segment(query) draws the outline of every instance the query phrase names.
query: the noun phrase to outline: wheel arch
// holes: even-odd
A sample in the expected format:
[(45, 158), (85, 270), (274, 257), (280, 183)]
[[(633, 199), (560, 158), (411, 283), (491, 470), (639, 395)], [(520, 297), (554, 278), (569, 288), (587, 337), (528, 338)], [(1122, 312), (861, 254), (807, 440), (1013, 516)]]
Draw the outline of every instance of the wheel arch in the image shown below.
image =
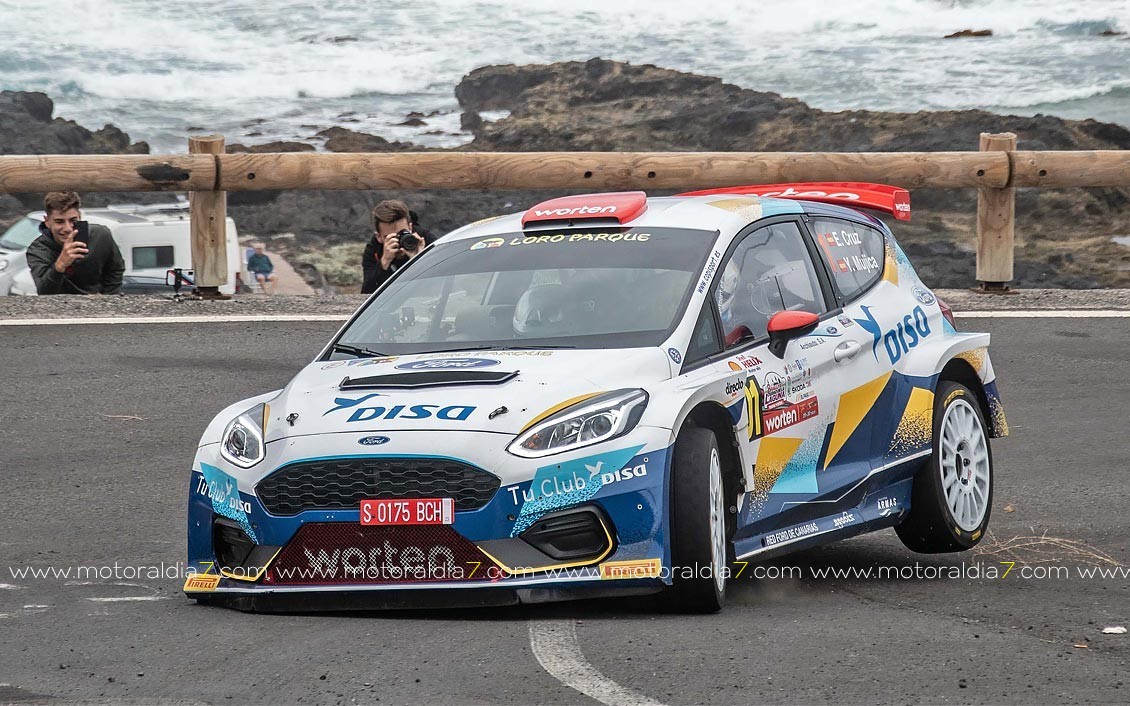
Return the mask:
[(731, 500), (744, 490), (744, 481), (741, 457), (730, 414), (722, 405), (711, 401), (702, 401), (691, 409), (682, 422), (680, 429), (689, 426), (708, 429), (714, 433), (717, 440), (723, 469), (723, 480), (726, 497)]
[(955, 357), (949, 360), (942, 369), (938, 377), (938, 382), (947, 381), (958, 383), (969, 389), (977, 399), (978, 405), (984, 419), (989, 428), (990, 437), (998, 437), (1002, 435), (996, 424), (982, 380), (969, 362), (962, 358)]

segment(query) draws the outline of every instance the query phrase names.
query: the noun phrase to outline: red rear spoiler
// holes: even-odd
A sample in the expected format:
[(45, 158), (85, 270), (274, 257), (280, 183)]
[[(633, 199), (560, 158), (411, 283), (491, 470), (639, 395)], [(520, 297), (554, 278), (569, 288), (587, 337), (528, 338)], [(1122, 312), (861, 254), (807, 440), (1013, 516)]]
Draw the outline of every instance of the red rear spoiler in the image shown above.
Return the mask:
[(627, 223), (637, 218), (647, 209), (647, 195), (643, 191), (632, 191), (576, 195), (556, 198), (539, 203), (525, 212), (522, 218), (523, 228), (531, 223), (561, 221), (570, 221), (600, 219), (614, 219), (621, 224)]
[(909, 192), (905, 189), (888, 185), (856, 182), (809, 182), (805, 183), (767, 184), (719, 188), (681, 193), (677, 196), (736, 195), (754, 195), (775, 198), (806, 200), (832, 204), (873, 209), (891, 214), (898, 220), (910, 220), (910, 203)]

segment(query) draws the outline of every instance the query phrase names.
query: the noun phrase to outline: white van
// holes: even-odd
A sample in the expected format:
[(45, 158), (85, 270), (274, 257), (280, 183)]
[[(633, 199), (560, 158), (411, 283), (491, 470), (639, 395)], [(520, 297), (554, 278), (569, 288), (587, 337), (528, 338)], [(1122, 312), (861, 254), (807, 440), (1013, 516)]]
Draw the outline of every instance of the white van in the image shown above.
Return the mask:
[[(105, 225), (109, 229), (123, 256), (126, 266), (122, 293), (171, 292), (172, 288), (165, 285), (167, 271), (174, 268), (192, 269), (191, 238), (188, 204), (184, 201), (164, 204), (134, 205), (114, 205), (102, 208), (85, 208), (81, 210), (83, 218), (93, 224)], [(29, 214), (12, 225), (0, 238), (0, 295), (32, 295), (36, 292), (25, 257), (26, 249), (39, 234), (39, 226), (45, 214), (41, 211)], [(218, 289), (225, 294), (234, 294), (243, 266), (235, 223), (230, 217), (226, 219), (227, 281)]]

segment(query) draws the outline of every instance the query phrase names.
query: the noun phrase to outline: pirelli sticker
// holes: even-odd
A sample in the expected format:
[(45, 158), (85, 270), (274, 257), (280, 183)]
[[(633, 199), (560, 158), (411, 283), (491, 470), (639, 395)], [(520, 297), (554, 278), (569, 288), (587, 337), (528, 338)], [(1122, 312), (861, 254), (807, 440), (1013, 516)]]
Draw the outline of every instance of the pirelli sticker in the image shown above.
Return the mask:
[(213, 592), (218, 587), (221, 577), (213, 574), (194, 574), (186, 579), (183, 589), (186, 592)]
[(652, 559), (631, 560), (607, 562), (600, 565), (600, 576), (602, 580), (656, 578), (661, 575), (662, 565), (660, 558), (650, 558)]

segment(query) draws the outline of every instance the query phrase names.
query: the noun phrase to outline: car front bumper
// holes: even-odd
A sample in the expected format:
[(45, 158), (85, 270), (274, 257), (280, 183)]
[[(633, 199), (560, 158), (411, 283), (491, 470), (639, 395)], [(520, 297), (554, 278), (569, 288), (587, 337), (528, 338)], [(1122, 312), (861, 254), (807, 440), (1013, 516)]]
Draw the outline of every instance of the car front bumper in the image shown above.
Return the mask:
[[(667, 495), (672, 438), (670, 430), (642, 426), (626, 436), (588, 448), (537, 459), (522, 459), (504, 451), (512, 436), (477, 432), (398, 432), (375, 451), (358, 444), (367, 434), (347, 433), (290, 438), (268, 443), (266, 459), (252, 469), (240, 469), (222, 460), (216, 444), (199, 448), (190, 479), (188, 521), (188, 578), (186, 595), (249, 610), (307, 610), (312, 606), (395, 607), (442, 605), (492, 605), (562, 599), (602, 593), (656, 591), (671, 580), (663, 568), (670, 565)], [(358, 495), (414, 497), (413, 486), (370, 485), (362, 492), (351, 482), (368, 483), (364, 474), (392, 463), (405, 476), (429, 472), (430, 458), (441, 464), (462, 464), (489, 475), (497, 488), (456, 510), (451, 525), (362, 526)], [(440, 497), (454, 494), (432, 475), (416, 497)], [(276, 481), (301, 465), (305, 475), (280, 495)], [(343, 502), (342, 488), (354, 494)], [(329, 486), (331, 498), (318, 496)], [(446, 456), (434, 452), (459, 450)]]

